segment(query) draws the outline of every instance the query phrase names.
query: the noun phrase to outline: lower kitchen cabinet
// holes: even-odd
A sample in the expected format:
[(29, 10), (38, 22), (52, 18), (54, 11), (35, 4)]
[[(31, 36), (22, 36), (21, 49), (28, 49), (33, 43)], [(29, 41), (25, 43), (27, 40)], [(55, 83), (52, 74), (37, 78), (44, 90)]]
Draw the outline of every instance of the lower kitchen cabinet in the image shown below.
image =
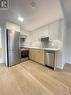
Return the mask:
[(33, 49), (29, 49), (29, 59), (39, 63), (43, 65), (44, 65), (44, 50), (42, 49), (35, 49), (31, 48)]
[(35, 60), (35, 52), (36, 54), (35, 49), (29, 49), (29, 59), (33, 60), (34, 62)]

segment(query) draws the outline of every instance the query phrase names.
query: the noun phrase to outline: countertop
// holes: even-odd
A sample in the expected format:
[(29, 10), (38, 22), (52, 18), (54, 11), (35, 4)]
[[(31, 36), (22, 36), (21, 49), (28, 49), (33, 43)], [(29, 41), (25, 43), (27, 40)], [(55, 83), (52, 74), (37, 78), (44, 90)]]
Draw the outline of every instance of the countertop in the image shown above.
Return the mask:
[(57, 48), (46, 48), (36, 47), (23, 47), (22, 50), (24, 50), (24, 48), (26, 48), (30, 49), (31, 48), (36, 49), (40, 49), (53, 51), (59, 51), (61, 49)]
[(28, 47), (24, 48), (26, 47), (23, 47), (19, 49), (22, 51), (28, 51)]

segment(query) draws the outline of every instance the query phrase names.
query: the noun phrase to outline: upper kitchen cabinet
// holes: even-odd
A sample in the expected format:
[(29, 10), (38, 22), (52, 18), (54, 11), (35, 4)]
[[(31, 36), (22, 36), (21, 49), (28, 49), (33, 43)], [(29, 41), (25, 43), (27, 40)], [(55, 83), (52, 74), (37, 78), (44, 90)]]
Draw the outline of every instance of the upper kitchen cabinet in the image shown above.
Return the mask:
[(37, 29), (32, 31), (31, 33), (30, 31), (31, 36), (30, 34), (31, 39), (31, 43), (32, 41), (35, 42), (33, 41), (38, 41), (39, 39), (43, 37), (47, 37), (48, 36), (50, 40), (61, 40), (61, 42), (63, 38), (64, 26), (64, 19), (59, 19), (61, 20), (58, 20), (43, 26)]
[(32, 40), (33, 41), (38, 41), (43, 37), (49, 36), (48, 35), (48, 25), (44, 25), (46, 26), (42, 26), (32, 31), (31, 34), (32, 38), (31, 36)]
[(65, 23), (64, 19), (63, 19), (59, 21), (59, 29), (58, 36), (58, 40), (62, 41), (63, 43), (64, 36), (65, 24)]
[(62, 19), (57, 21), (56, 21), (48, 25), (48, 28), (50, 40), (62, 40), (63, 38), (64, 26), (64, 20)]
[(27, 43), (31, 41), (30, 32), (31, 31), (24, 30), (21, 26), (21, 32), (20, 33), (21, 35), (25, 35), (26, 37), (25, 42)]
[(59, 21), (55, 21), (55, 22), (49, 24), (48, 26), (49, 36), (50, 40), (57, 40), (58, 38), (59, 26)]

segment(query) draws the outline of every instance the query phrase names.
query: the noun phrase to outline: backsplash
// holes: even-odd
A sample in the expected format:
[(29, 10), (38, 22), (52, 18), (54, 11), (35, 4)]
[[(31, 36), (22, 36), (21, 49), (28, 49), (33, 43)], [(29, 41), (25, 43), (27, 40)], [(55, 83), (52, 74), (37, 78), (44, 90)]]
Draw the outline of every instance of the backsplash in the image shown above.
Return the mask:
[(50, 40), (48, 44), (47, 48), (61, 48), (61, 44), (60, 40)]
[(48, 42), (43, 42), (43, 43), (40, 41), (31, 42), (23, 43), (22, 46), (30, 47), (34, 47), (47, 48), (61, 48), (61, 44), (60, 40), (51, 40)]

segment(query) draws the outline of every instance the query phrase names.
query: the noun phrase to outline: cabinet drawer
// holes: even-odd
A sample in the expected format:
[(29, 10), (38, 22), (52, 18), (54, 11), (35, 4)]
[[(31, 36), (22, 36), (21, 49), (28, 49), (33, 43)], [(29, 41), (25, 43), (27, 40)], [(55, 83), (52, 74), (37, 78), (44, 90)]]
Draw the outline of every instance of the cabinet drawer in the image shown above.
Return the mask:
[(44, 50), (40, 49), (30, 49), (29, 58), (34, 61), (44, 65)]

